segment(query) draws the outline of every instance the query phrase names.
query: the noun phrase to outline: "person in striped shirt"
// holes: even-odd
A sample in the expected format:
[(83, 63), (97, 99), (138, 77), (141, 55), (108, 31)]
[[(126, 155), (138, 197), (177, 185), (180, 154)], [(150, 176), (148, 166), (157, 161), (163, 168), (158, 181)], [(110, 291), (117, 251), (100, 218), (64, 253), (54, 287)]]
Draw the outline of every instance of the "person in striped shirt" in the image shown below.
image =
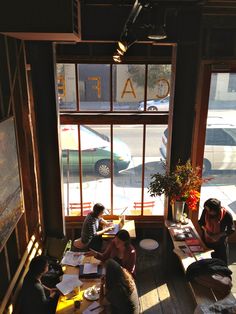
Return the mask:
[(93, 208), (92, 212), (87, 215), (83, 223), (81, 234), (81, 238), (74, 240), (73, 244), (75, 247), (80, 249), (89, 248), (95, 249), (99, 251), (101, 250), (102, 242), (102, 234), (103, 234), (108, 231), (113, 229), (113, 224), (109, 222), (108, 222), (102, 218), (103, 214), (104, 214), (105, 208), (101, 203), (96, 203)]

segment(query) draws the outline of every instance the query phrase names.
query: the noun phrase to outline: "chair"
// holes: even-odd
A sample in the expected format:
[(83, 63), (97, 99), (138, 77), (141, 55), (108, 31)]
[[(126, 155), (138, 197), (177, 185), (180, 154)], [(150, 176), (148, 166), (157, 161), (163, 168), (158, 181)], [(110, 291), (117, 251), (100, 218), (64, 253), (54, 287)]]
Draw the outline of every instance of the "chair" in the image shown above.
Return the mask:
[(146, 201), (144, 202), (134, 202), (133, 208), (135, 209), (131, 210), (130, 211), (131, 215), (141, 215), (141, 209), (143, 206), (143, 214), (146, 215), (152, 215), (153, 213), (153, 209), (155, 205), (155, 201)]
[(72, 243), (72, 241), (67, 239), (66, 237), (60, 238), (51, 237), (47, 237), (43, 254), (47, 257), (49, 265), (49, 269), (48, 272), (43, 275), (41, 279), (43, 284), (51, 288), (55, 287), (55, 286), (60, 280), (61, 275), (62, 277), (63, 272), (62, 268), (60, 264), (62, 258), (65, 252), (71, 249)]
[(92, 202), (83, 202), (81, 207), (81, 203), (69, 203), (69, 212), (70, 216), (80, 216), (81, 214), (81, 210), (83, 206), (83, 216), (86, 216), (92, 209)]

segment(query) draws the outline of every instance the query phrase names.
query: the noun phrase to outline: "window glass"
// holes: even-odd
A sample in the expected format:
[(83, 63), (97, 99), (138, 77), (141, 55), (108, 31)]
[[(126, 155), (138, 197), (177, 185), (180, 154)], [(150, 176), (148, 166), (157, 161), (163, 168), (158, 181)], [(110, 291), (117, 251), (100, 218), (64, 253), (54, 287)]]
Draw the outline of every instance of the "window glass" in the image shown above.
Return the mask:
[(64, 205), (65, 215), (70, 216), (77, 215), (81, 215), (81, 210), (75, 206), (73, 209), (71, 204), (81, 204), (80, 189), (80, 182), (79, 159), (78, 130), (78, 127), (75, 125), (61, 125), (61, 146), (62, 150), (61, 155), (61, 162), (63, 179)]
[[(170, 92), (171, 86), (170, 88), (171, 72), (171, 65), (159, 64), (161, 65), (148, 65), (147, 82), (147, 94), (146, 111), (169, 111)], [(144, 107), (144, 103), (141, 103), (142, 108), (142, 111)]]
[(225, 73), (213, 73), (211, 77), (211, 81), (209, 101), (209, 105), (207, 122), (206, 137), (204, 152), (203, 171), (204, 176), (211, 177), (214, 179), (209, 182), (201, 188), (201, 194), (200, 208), (199, 215), (200, 215), (205, 201), (211, 197), (215, 197), (219, 199), (224, 207), (226, 207), (233, 215), (235, 220), (236, 208), (236, 201), (235, 197), (236, 193), (235, 185), (236, 175), (236, 122), (236, 91), (233, 87), (233, 78), (235, 74)]
[(77, 66), (78, 76), (79, 103), (79, 111), (106, 111), (110, 110), (110, 65), (106, 64), (80, 64)]
[(58, 101), (60, 110), (65, 111), (73, 111), (77, 110), (76, 94), (75, 75), (75, 65), (73, 64), (57, 64), (57, 87)]
[(140, 214), (139, 210), (135, 210), (134, 206), (135, 202), (141, 203), (142, 183), (142, 157), (143, 135), (143, 125), (115, 125), (113, 128), (114, 142), (113, 140), (114, 150), (113, 154), (117, 156), (116, 172), (114, 175), (113, 183), (114, 193), (113, 202), (114, 214), (121, 214), (126, 208), (125, 214), (138, 215)]
[(158, 172), (162, 173), (164, 172), (163, 165), (160, 160), (163, 159), (160, 148), (165, 141), (165, 136), (164, 132), (167, 128), (167, 125), (146, 125), (146, 138), (145, 161), (144, 184), (144, 192), (143, 215), (164, 215), (164, 195), (156, 197), (151, 197), (148, 191), (148, 187), (150, 183), (151, 179), (151, 175), (152, 175)]
[(139, 105), (144, 99), (145, 75), (145, 65), (138, 65), (118, 64), (113, 66), (113, 105), (114, 111), (134, 111), (139, 110)]
[[(148, 187), (152, 174), (161, 169), (160, 159), (165, 157), (166, 153), (167, 131), (167, 125), (149, 125), (142, 123), (136, 124), (132, 116), (127, 115), (127, 119), (131, 119), (131, 123), (126, 125), (114, 124), (108, 124), (106, 119), (110, 115), (103, 114), (101, 124), (89, 124), (89, 114), (86, 118), (87, 125), (83, 124), (84, 115), (74, 115), (74, 125), (61, 125), (62, 166), (64, 193), (64, 206), (66, 215), (86, 216), (96, 202), (104, 204), (108, 213), (119, 215), (125, 210), (125, 214), (140, 216), (143, 208), (143, 215), (163, 215), (164, 205), (164, 196), (157, 198), (151, 198), (148, 192)], [(144, 110), (144, 94), (158, 101), (158, 111), (161, 105), (167, 112), (169, 107), (170, 77), (171, 66), (161, 65), (153, 65), (147, 66), (143, 64), (134, 65), (122, 64), (81, 64), (77, 65), (67, 64), (58, 64), (60, 99), (61, 105), (63, 100), (62, 110), (79, 111), (90, 111), (90, 115), (97, 112), (108, 112), (112, 110), (117, 112), (117, 123), (120, 118), (118, 111), (133, 111)], [(77, 80), (77, 91), (78, 101), (76, 101), (75, 76)], [(74, 74), (77, 68), (77, 75)]]

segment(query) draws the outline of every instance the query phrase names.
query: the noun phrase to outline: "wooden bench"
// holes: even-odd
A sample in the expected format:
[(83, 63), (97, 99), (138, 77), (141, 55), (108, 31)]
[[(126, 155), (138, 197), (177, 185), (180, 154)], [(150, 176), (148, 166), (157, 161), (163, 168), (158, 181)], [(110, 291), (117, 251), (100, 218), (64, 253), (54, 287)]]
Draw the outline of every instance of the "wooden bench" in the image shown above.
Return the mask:
[(79, 216), (81, 215), (81, 211), (83, 208), (83, 216), (86, 216), (90, 211), (91, 213), (92, 207), (92, 202), (83, 202), (82, 204), (80, 203), (69, 203), (69, 214), (72, 216)]
[[(193, 231), (200, 244), (205, 251), (194, 255), (193, 251), (190, 257), (179, 248), (184, 245), (187, 246), (184, 241), (178, 241), (174, 238), (173, 233), (171, 229), (174, 228), (179, 228), (176, 226), (172, 226), (173, 222), (167, 221), (164, 223), (168, 230), (174, 247), (173, 251), (179, 259), (185, 273), (189, 265), (198, 260), (204, 258), (211, 258), (211, 254), (212, 250), (209, 250), (202, 241), (199, 235), (190, 219), (188, 225), (183, 225), (183, 227), (190, 227)], [(217, 301), (223, 299), (220, 293), (215, 291), (212, 289), (199, 284), (193, 281), (188, 282), (189, 287), (196, 305), (201, 304), (206, 304), (208, 305), (216, 302)], [(232, 293), (231, 293), (226, 297), (232, 300), (235, 299)]]
[(141, 210), (143, 207), (143, 214), (146, 215), (150, 215), (154, 214), (152, 212), (155, 205), (155, 201), (148, 201), (144, 202), (134, 202), (133, 209), (130, 210), (130, 214), (133, 215), (141, 215)]

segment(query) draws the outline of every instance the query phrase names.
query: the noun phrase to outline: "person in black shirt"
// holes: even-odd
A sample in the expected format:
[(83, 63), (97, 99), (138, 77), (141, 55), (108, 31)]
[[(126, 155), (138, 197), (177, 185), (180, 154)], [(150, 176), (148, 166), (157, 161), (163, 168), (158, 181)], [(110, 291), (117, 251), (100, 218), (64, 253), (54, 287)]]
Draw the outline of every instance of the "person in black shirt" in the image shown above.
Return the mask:
[[(20, 314), (51, 314), (55, 313), (57, 303), (58, 299), (58, 295), (54, 289), (50, 289), (46, 287), (41, 283), (41, 279), (42, 275), (48, 271), (48, 262), (46, 256), (37, 256), (30, 261), (29, 270), (24, 279), (23, 284), (20, 295)], [(50, 296), (46, 296), (47, 293)]]
[(215, 198), (209, 198), (204, 204), (204, 209), (202, 213), (201, 217), (199, 221), (199, 224), (203, 231), (203, 240), (208, 248), (214, 249), (216, 251), (212, 255), (212, 257), (221, 259), (228, 265), (228, 253), (227, 255), (228, 247), (228, 236), (233, 233), (235, 229), (232, 215), (223, 207), (221, 206), (221, 202)]
[(93, 211), (87, 215), (83, 223), (81, 234), (81, 238), (74, 240), (73, 245), (77, 248), (82, 249), (87, 248), (91, 248), (95, 250), (100, 251), (102, 244), (102, 240), (101, 235), (108, 231), (113, 229), (113, 224), (108, 222), (102, 218), (105, 208), (102, 204), (98, 203), (96, 203), (93, 208)]

